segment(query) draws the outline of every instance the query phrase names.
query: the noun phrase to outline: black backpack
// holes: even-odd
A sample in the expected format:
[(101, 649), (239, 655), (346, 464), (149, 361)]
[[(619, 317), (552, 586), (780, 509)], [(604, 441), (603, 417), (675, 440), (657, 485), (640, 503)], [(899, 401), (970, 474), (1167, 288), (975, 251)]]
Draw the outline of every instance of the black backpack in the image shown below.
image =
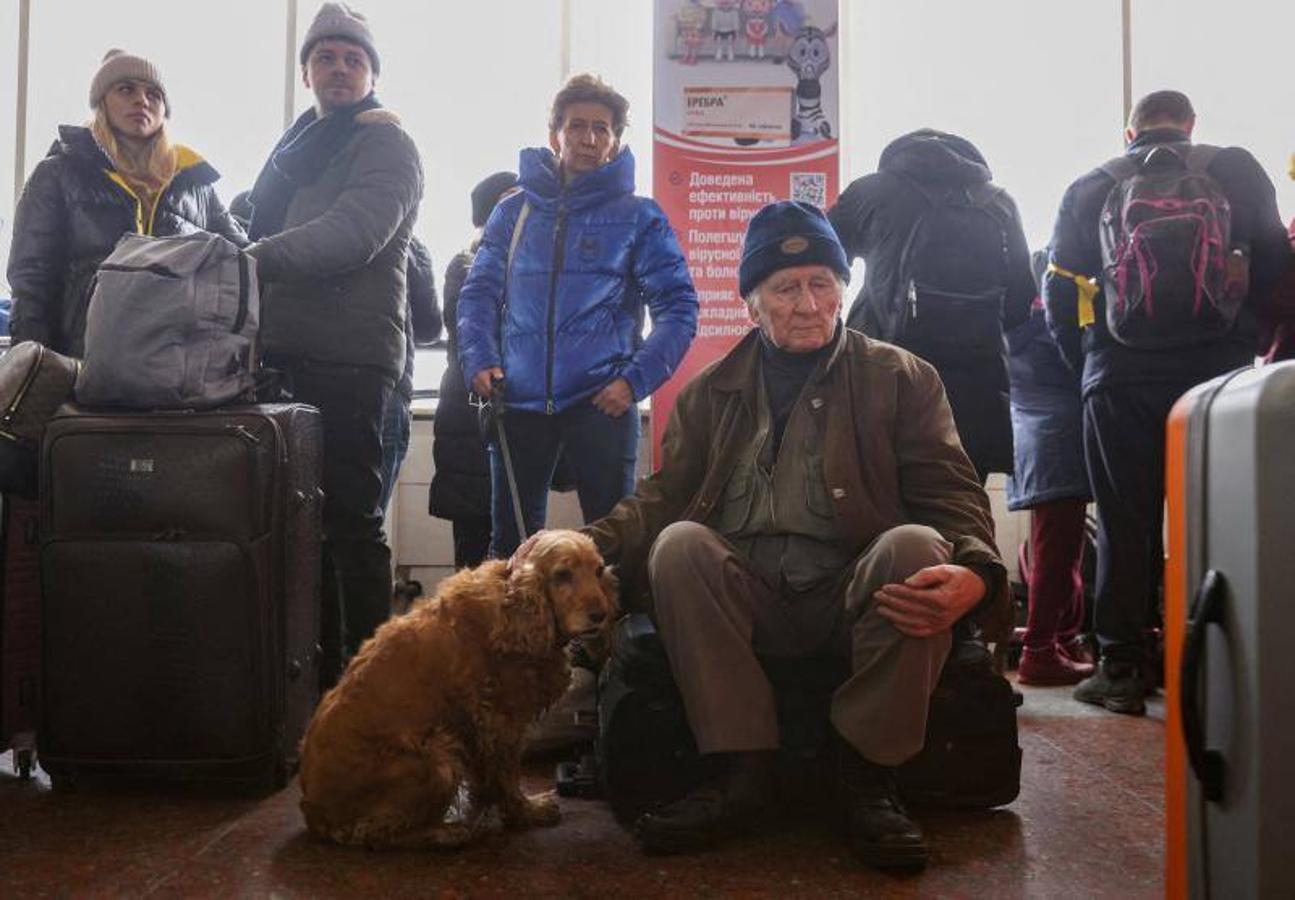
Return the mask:
[(927, 204), (911, 228), (900, 253), (896, 297), (892, 299), (893, 334), (881, 336), (934, 362), (991, 359), (1003, 353), (1002, 315), (1008, 276), (1008, 237), (1003, 223), (1009, 214), (1002, 207), (998, 190), (988, 183), (967, 186), (939, 187), (906, 179)]
[(1226, 335), (1231, 329), (1245, 294), (1243, 270), (1230, 275), (1230, 204), (1216, 180), (1206, 171), (1218, 152), (1216, 147), (1178, 143), (1159, 145), (1141, 156), (1116, 158), (1101, 167), (1115, 182), (1105, 201), (1100, 220), (1106, 323), (1111, 335), (1122, 344), (1149, 350), (1200, 344)]

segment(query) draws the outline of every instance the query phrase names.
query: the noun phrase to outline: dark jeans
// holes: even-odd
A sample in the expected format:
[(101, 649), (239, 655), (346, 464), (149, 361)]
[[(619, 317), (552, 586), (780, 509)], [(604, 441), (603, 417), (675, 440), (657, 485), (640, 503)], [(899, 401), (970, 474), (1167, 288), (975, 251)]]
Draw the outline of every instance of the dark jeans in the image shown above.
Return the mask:
[(1041, 503), (1030, 510), (1030, 564), (1028, 590), (1028, 616), (1023, 645), (1032, 650), (1045, 650), (1058, 641), (1074, 637), (1082, 627), (1083, 613), (1082, 559), (1085, 540), (1084, 531), (1086, 500), (1081, 498), (1067, 498)]
[(328, 688), (339, 678), (346, 661), (389, 615), (392, 596), (391, 554), (382, 530), (383, 518), (381, 507), (383, 446), (381, 438), (384, 413), (395, 379), (375, 367), (327, 364), (293, 357), (269, 359), (268, 363), (286, 373), (296, 401), (315, 406), (321, 410), (324, 435), (323, 489), (326, 495), (323, 512), (323, 562), (321, 635), (321, 688)]
[(1097, 563), (1094, 608), (1094, 626), (1104, 659), (1142, 664), (1146, 661), (1145, 629), (1154, 622), (1159, 611), (1153, 607), (1163, 578), (1163, 516), (1165, 485), (1165, 429), (1170, 409), (1192, 383), (1148, 383), (1093, 389), (1085, 399), (1083, 414), (1085, 453), (1092, 493), (1097, 505)]
[(412, 415), (410, 405), (412, 400), (398, 390), (393, 390), (387, 402), (383, 418), (381, 438), (383, 452), (381, 473), (382, 489), (379, 508), (385, 512), (390, 502), (409, 444)]
[[(528, 536), (545, 526), (549, 487), (559, 454), (564, 452), (573, 470), (583, 518), (587, 524), (603, 517), (624, 497), (633, 492), (640, 420), (636, 405), (618, 417), (609, 417), (586, 401), (554, 415), (515, 411), (507, 412), (503, 420)], [(493, 533), (490, 554), (507, 558), (520, 543), (515, 523), (514, 508), (497, 437), (488, 446), (491, 468)]]

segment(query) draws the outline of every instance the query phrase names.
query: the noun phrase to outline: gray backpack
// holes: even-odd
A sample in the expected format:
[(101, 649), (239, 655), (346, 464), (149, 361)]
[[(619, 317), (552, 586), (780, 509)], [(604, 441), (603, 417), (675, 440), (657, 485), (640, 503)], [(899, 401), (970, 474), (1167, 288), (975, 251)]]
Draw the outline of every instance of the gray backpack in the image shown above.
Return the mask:
[(226, 238), (205, 232), (175, 237), (151, 237), (133, 233), (125, 234), (99, 269), (87, 313), (83, 364), (74, 387), (78, 404), (147, 409), (208, 409), (236, 399), (255, 387), (259, 302), (254, 261)]

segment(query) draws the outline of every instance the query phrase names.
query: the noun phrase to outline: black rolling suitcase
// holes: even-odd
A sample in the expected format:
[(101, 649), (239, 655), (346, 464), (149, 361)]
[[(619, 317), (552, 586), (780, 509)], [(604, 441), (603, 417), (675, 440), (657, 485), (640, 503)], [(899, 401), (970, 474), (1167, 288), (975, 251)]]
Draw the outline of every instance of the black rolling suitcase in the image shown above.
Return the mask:
[(40, 671), (40, 605), (39, 506), (36, 501), (6, 493), (0, 518), (0, 553), (0, 696), (0, 752), (12, 748), (14, 768), (24, 780), (31, 776), (36, 744)]
[(43, 713), (38, 739), (41, 763), (58, 785), (86, 775), (229, 780), (278, 787), (290, 776), (303, 730), (317, 699), (322, 434), (318, 410), (302, 405), (228, 407), (210, 412), (135, 414), (74, 411), (50, 422), (42, 445)]

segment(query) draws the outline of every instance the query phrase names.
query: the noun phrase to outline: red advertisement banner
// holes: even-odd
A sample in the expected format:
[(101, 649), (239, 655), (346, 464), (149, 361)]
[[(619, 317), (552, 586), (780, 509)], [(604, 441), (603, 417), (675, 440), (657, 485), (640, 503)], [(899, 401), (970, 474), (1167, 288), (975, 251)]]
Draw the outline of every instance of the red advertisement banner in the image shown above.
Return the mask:
[(654, 197), (672, 221), (701, 301), (697, 337), (673, 377), (652, 398), (654, 460), (659, 466), (661, 437), (678, 392), (697, 373), (731, 349), (753, 326), (737, 287), (743, 237), (748, 221), (765, 204), (790, 198), (828, 208), (839, 192), (837, 24), (837, 0), (656, 0), (654, 65)]
[(738, 270), (744, 233), (749, 219), (765, 204), (785, 199), (801, 199), (825, 207), (834, 201), (839, 189), (837, 141), (831, 139), (791, 148), (736, 153), (697, 145), (657, 131), (654, 152), (654, 196), (669, 217), (685, 254), (700, 302), (697, 337), (675, 374), (652, 398), (653, 447), (659, 451), (664, 426), (679, 390), (702, 369), (724, 355), (752, 327), (744, 300), (737, 294)]

